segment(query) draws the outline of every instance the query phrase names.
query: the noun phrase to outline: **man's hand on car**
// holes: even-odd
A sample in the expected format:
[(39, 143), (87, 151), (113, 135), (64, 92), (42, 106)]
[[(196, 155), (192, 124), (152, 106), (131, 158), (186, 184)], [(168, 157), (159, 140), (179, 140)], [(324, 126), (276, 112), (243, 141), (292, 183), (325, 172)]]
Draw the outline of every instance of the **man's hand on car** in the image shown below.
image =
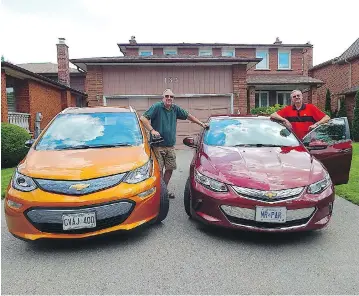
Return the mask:
[(151, 131), (152, 136), (157, 137), (155, 138), (160, 137), (160, 133), (153, 129)]

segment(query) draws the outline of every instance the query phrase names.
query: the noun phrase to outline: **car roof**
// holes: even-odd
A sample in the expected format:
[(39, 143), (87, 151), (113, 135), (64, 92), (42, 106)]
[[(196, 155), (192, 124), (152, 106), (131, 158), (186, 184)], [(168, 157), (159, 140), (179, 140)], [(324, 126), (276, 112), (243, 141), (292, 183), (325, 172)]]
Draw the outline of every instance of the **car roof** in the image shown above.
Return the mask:
[(136, 112), (131, 106), (117, 107), (112, 107), (99, 106), (95, 107), (70, 107), (65, 109), (60, 113), (65, 114), (74, 114), (93, 113), (132, 113)]

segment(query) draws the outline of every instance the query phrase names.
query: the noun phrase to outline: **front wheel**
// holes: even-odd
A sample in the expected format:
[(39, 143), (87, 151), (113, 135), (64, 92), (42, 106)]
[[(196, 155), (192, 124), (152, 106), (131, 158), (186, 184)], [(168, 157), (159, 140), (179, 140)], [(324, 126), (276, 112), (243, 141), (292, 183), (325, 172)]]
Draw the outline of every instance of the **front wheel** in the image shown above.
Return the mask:
[(192, 217), (190, 210), (191, 199), (190, 192), (190, 177), (189, 177), (186, 183), (184, 191), (184, 205), (185, 211), (189, 217)]
[(160, 200), (160, 204), (159, 213), (154, 223), (157, 224), (161, 223), (167, 216), (167, 215), (169, 211), (169, 202), (167, 186), (161, 178), (161, 185)]

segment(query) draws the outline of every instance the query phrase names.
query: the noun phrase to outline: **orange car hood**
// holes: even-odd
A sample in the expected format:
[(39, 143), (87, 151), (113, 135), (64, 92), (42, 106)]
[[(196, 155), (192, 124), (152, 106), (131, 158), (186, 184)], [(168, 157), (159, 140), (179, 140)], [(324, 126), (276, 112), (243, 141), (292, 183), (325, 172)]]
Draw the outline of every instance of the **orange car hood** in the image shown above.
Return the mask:
[(19, 172), (25, 175), (36, 178), (70, 180), (81, 180), (101, 177), (129, 171), (142, 166), (149, 160), (149, 151), (146, 151), (143, 145), (142, 146), (93, 149), (50, 151), (38, 151), (31, 149), (25, 159), (23, 163), (19, 165)]

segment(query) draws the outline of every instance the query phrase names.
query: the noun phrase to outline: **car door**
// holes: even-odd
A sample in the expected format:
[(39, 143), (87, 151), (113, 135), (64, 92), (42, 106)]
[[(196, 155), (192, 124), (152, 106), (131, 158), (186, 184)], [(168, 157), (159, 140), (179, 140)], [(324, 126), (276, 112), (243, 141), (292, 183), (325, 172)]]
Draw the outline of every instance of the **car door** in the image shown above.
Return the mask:
[(350, 138), (350, 131), (348, 121), (346, 117), (345, 117), (331, 119), (327, 124), (320, 125), (308, 133), (303, 139), (303, 143), (312, 155), (322, 162), (330, 174), (332, 181), (335, 185), (347, 184), (349, 179), (349, 174), (351, 166), (352, 156), (352, 142)]

